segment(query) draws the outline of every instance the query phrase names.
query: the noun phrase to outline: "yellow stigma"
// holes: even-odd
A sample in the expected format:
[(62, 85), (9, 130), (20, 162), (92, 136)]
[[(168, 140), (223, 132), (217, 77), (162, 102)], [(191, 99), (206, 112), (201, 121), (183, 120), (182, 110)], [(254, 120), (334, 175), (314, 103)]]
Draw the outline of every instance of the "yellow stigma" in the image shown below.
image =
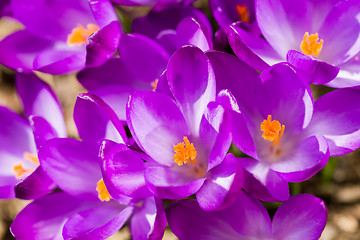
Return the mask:
[(244, 5), (237, 4), (236, 6), (236, 10), (238, 14), (239, 18), (242, 22), (245, 22), (249, 23), (250, 21), (250, 16), (247, 6), (243, 4)]
[(28, 152), (24, 152), (23, 157), (24, 159), (29, 161), (34, 164), (34, 165), (39, 166), (40, 164), (39, 160), (37, 156), (33, 154)]
[(87, 40), (90, 35), (96, 31), (100, 30), (99, 29), (99, 27), (97, 25), (93, 24), (87, 24), (86, 28), (85, 28), (80, 24), (78, 24), (67, 37), (67, 44), (70, 45), (76, 45), (80, 46), (86, 43)]
[(303, 53), (307, 55), (312, 55), (310, 56), (316, 57), (319, 55), (323, 45), (323, 39), (320, 40), (320, 42), (318, 42), (319, 38), (317, 33), (309, 35), (309, 34), (307, 31), (304, 35), (303, 40), (301, 43), (300, 47)]
[(33, 172), (31, 171), (33, 170), (25, 169), (23, 166), (21, 162), (19, 164), (14, 166), (13, 168), (15, 177), (18, 179), (22, 178), (25, 175), (23, 174), (29, 173)]
[(112, 198), (109, 193), (106, 187), (102, 178), (97, 182), (96, 192), (97, 190), (98, 194), (98, 198), (102, 201), (110, 201)]
[(263, 131), (262, 137), (266, 140), (273, 142), (273, 145), (276, 146), (278, 145), (283, 135), (285, 127), (285, 125), (281, 125), (279, 121), (275, 120), (272, 121), (272, 116), (270, 115), (269, 114), (267, 120), (263, 120), (260, 126), (261, 131)]
[(183, 137), (184, 142), (181, 142), (174, 146), (173, 145), (175, 153), (173, 157), (174, 161), (177, 165), (181, 166), (190, 162), (193, 164), (195, 163), (196, 159), (197, 153), (193, 144), (192, 142), (191, 145), (187, 137)]
[(157, 86), (159, 79), (156, 79), (150, 83), (153, 89), (152, 90), (152, 91), (156, 91)]

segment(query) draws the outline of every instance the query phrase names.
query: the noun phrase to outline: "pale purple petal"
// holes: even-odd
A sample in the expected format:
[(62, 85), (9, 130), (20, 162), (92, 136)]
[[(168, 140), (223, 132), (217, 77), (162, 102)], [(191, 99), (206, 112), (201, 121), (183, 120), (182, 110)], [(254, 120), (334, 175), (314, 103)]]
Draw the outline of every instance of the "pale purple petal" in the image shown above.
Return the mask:
[(15, 218), (10, 228), (11, 233), (16, 239), (23, 240), (43, 240), (62, 239), (61, 234), (64, 223), (70, 216), (85, 207), (83, 202), (62, 192), (58, 192), (53, 194), (50, 194), (31, 203), (24, 208)]
[(105, 239), (111, 236), (121, 228), (129, 218), (133, 211), (133, 207), (127, 207), (118, 203), (112, 200), (111, 202), (99, 204), (98, 206), (86, 210), (73, 215), (69, 219), (64, 225), (63, 234), (64, 239)]
[(159, 199), (152, 198), (147, 198), (142, 201), (142, 207), (136, 209), (131, 219), (130, 226), (133, 240), (143, 240), (148, 239), (153, 240), (158, 239), (162, 239), (166, 226), (166, 219), (164, 207), (162, 201)]
[(308, 130), (312, 134), (317, 134), (324, 135), (329, 145), (330, 156), (337, 156), (346, 154), (360, 147), (360, 104), (360, 91), (355, 89), (340, 89), (329, 93), (316, 100), (314, 106), (314, 114)]
[(190, 133), (185, 120), (177, 105), (175, 103), (170, 97), (159, 93), (142, 91), (144, 92), (136, 92), (130, 96), (127, 108), (127, 118), (130, 129), (138, 145), (151, 157), (158, 162), (165, 165), (170, 166), (175, 164), (172, 158), (174, 154), (173, 146), (181, 142), (184, 136), (189, 136)]
[(116, 12), (110, 0), (89, 0), (89, 5), (92, 13), (99, 27), (101, 28), (113, 21), (118, 21), (118, 16), (117, 18)]
[(58, 137), (66, 137), (66, 130), (65, 123), (62, 111), (61, 106), (55, 94), (48, 84), (41, 80), (36, 75), (32, 73), (26, 74), (16, 73), (16, 89), (18, 93), (23, 104), (25, 114), (29, 117), (30, 116), (39, 116), (43, 118), (56, 130)]
[(332, 81), (326, 84), (328, 86), (334, 88), (338, 88), (351, 87), (360, 85), (360, 80), (359, 82), (360, 76), (360, 65), (359, 56), (356, 56), (345, 63), (341, 65), (339, 65), (340, 69), (339, 73), (336, 78)]
[(37, 148), (38, 148), (43, 145), (44, 142), (52, 138), (60, 137), (58, 135), (58, 134), (54, 128), (43, 118), (39, 116), (34, 117), (32, 115), (29, 119), (33, 132)]
[(292, 197), (281, 205), (275, 214), (273, 221), (273, 231), (274, 239), (282, 240), (286, 240), (290, 239), (295, 240), (315, 240), (319, 239), (326, 223), (327, 217), (327, 211), (324, 201), (309, 194), (299, 194)]
[(127, 139), (123, 124), (118, 118), (114, 111), (113, 111), (109, 105), (108, 105), (98, 97), (94, 95), (90, 94), (79, 94), (74, 109), (74, 120), (78, 130), (80, 137), (84, 140), (99, 141), (105, 138), (111, 140), (122, 143)]
[(85, 197), (90, 200), (98, 200), (96, 188), (97, 186), (97, 182), (102, 178), (98, 158), (98, 152), (99, 146), (92, 143), (85, 142), (81, 142), (77, 140), (68, 138), (62, 139), (52, 139), (46, 142), (39, 151), (40, 164), (46, 172), (61, 189), (70, 194), (76, 196)]
[(225, 207), (232, 202), (237, 195), (241, 189), (243, 185), (243, 171), (238, 161), (232, 154), (228, 154), (222, 162), (222, 163), (212, 169), (208, 173), (207, 178), (203, 185), (196, 194), (197, 201), (202, 209), (209, 211)]
[(182, 112), (186, 119), (191, 132), (194, 136), (198, 136), (199, 134), (200, 121), (208, 103), (211, 101), (215, 100), (216, 89), (215, 76), (210, 63), (207, 57), (199, 48), (192, 46), (188, 46), (182, 48), (175, 53), (169, 61), (167, 72), (167, 76), (170, 89), (179, 105)]

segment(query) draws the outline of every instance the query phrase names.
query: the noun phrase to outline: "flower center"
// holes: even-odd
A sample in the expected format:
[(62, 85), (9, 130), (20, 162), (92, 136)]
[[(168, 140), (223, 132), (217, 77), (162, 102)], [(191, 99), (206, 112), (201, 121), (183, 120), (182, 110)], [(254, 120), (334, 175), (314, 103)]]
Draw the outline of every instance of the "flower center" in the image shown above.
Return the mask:
[(152, 91), (156, 91), (157, 86), (159, 79), (156, 79), (150, 83), (153, 89), (152, 90)]
[(102, 178), (97, 182), (96, 192), (97, 190), (98, 194), (98, 198), (102, 201), (110, 201), (112, 198), (109, 193)]
[(75, 45), (81, 46), (81, 45), (85, 44), (89, 36), (93, 33), (99, 30), (99, 28), (97, 25), (93, 24), (87, 24), (86, 28), (85, 28), (80, 24), (78, 24), (67, 37), (67, 44), (72, 46)]
[(183, 138), (184, 142), (181, 142), (176, 145), (173, 146), (174, 148), (175, 153), (173, 157), (174, 161), (177, 165), (181, 166), (190, 162), (190, 163), (194, 164), (196, 161), (196, 159), (197, 153), (193, 144), (192, 142), (191, 144), (186, 136), (184, 137)]
[(265, 120), (263, 120), (260, 126), (261, 131), (263, 131), (262, 137), (266, 140), (271, 141), (275, 147), (278, 146), (279, 143), (283, 135), (285, 127), (285, 125), (281, 125), (279, 121), (275, 120), (272, 121), (272, 116), (270, 115), (267, 116), (269, 117)]
[(307, 31), (304, 35), (303, 40), (301, 43), (300, 47), (303, 53), (307, 55), (312, 55), (310, 56), (316, 57), (319, 55), (323, 45), (323, 39), (320, 40), (320, 42), (318, 42), (319, 40), (318, 33), (313, 34), (309, 35), (309, 34)]
[[(30, 169), (24, 167), (22, 162), (17, 163), (19, 164), (13, 166), (13, 168), (14, 174), (17, 179), (21, 179), (25, 174), (31, 174), (35, 169), (32, 168)], [(26, 160), (30, 162), (37, 167), (38, 166), (40, 165), (39, 160), (37, 156), (28, 152), (25, 152), (23, 155), (24, 160)]]
[(250, 21), (250, 16), (247, 6), (244, 4), (237, 4), (236, 6), (236, 10), (238, 14), (239, 18), (242, 22), (246, 22), (249, 23)]

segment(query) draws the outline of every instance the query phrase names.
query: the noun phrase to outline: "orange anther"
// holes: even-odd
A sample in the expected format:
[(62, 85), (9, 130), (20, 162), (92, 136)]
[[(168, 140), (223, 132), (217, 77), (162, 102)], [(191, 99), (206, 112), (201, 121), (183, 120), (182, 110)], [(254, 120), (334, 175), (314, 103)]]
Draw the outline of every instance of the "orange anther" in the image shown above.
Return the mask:
[(99, 28), (97, 25), (93, 24), (87, 24), (86, 28), (84, 28), (81, 24), (78, 24), (67, 37), (67, 44), (70, 45), (77, 45), (79, 46), (85, 44), (89, 36), (96, 31), (100, 29)]
[(267, 120), (263, 120), (260, 126), (260, 130), (263, 131), (262, 137), (266, 140), (273, 142), (273, 145), (276, 146), (278, 145), (283, 135), (285, 127), (285, 125), (281, 125), (279, 121), (275, 120), (272, 121), (272, 116), (270, 115), (269, 114)]
[(309, 34), (307, 31), (304, 35), (303, 40), (301, 43), (300, 47), (303, 53), (307, 55), (312, 55), (310, 56), (316, 57), (319, 55), (323, 45), (323, 39), (320, 40), (320, 42), (318, 42), (319, 38), (317, 33), (309, 35)]
[(183, 137), (184, 142), (181, 142), (174, 146), (173, 145), (175, 153), (173, 157), (174, 161), (177, 165), (181, 166), (190, 162), (194, 164), (196, 160), (197, 153), (193, 144), (192, 142), (191, 145), (187, 137)]
[(240, 21), (249, 23), (250, 21), (250, 16), (247, 6), (243, 4), (244, 5), (237, 4), (236, 6), (236, 10), (238, 14)]
[(97, 190), (98, 194), (98, 198), (102, 201), (110, 201), (112, 198), (109, 193), (102, 178), (97, 182), (96, 192)]

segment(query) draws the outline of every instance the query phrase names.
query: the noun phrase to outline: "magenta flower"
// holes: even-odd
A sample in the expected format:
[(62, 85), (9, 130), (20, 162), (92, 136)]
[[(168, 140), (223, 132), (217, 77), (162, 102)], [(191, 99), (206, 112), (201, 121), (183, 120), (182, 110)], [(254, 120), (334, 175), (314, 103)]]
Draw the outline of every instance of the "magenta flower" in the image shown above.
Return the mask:
[(265, 191), (256, 191), (252, 182), (246, 183), (244, 188), (254, 193), (258, 192), (262, 197), (258, 196), (261, 200), (270, 201), (286, 200), (288, 196), (287, 182), (297, 182), (306, 180), (322, 168), (326, 163), (329, 156), (336, 156), (348, 153), (359, 147), (360, 121), (357, 117), (360, 109), (359, 103), (360, 97), (359, 90), (351, 89), (337, 90), (323, 96), (313, 103), (310, 87), (300, 79), (289, 65), (284, 63), (277, 64), (267, 69), (259, 76), (257, 72), (235, 57), (225, 53), (212, 51), (207, 53), (212, 65), (217, 79), (223, 88), (227, 88), (233, 91), (252, 137), (252, 141), (244, 140), (242, 136), (237, 134), (244, 131), (232, 127), (234, 144), (238, 146), (243, 152), (253, 158), (240, 158), (242, 166), (255, 176), (268, 190), (275, 199), (264, 195)]
[(145, 164), (145, 179), (149, 188), (157, 196), (161, 198), (177, 199), (187, 197), (195, 193), (201, 207), (205, 209), (215, 209), (226, 203), (228, 197), (238, 190), (242, 183), (241, 178), (242, 174), (241, 169), (232, 155), (226, 155), (231, 142), (231, 138), (229, 129), (230, 121), (226, 110), (231, 107), (231, 96), (225, 92), (219, 94), (215, 102), (215, 80), (212, 68), (207, 57), (199, 48), (187, 46), (177, 51), (172, 57), (169, 62), (166, 75), (169, 95), (155, 92), (136, 92), (130, 96), (127, 109), (127, 114), (129, 127), (139, 147), (153, 159)]
[(18, 31), (8, 36), (0, 42), (0, 62), (10, 68), (20, 71), (25, 71), (36, 70), (53, 74), (63, 74), (73, 72), (83, 68), (85, 64), (91, 66), (101, 64), (111, 57), (116, 50), (121, 30), (114, 9), (108, 0), (92, 1), (89, 5), (88, 1), (83, 0), (75, 1), (56, 1), (49, 3), (37, 0), (27, 1), (19, 0), (11, 1), (11, 5), (14, 17), (18, 20), (25, 26), (25, 30)]
[(170, 228), (179, 239), (193, 240), (215, 240), (219, 239), (228, 240), (232, 239), (245, 240), (286, 240), (290, 239), (297, 240), (303, 239), (310, 240), (315, 240), (319, 239), (326, 223), (327, 215), (327, 210), (323, 201), (309, 194), (301, 194), (293, 196), (279, 207), (272, 221), (269, 216), (266, 209), (260, 202), (244, 192), (241, 192), (235, 202), (228, 208), (217, 211), (203, 211), (195, 200), (182, 200), (175, 203), (168, 207), (166, 212)]
[(15, 196), (24, 199), (32, 199), (41, 197), (53, 190), (56, 186), (39, 165), (39, 160), (37, 155), (37, 151), (43, 144), (47, 140), (56, 137), (66, 137), (66, 132), (65, 125), (61, 107), (55, 95), (49, 86), (38, 78), (33, 74), (25, 74), (17, 73), (16, 78), (16, 87), (24, 108), (24, 112), (29, 119), (30, 123), (25, 119), (3, 107), (1, 109), (1, 115), (2, 123), (0, 140), (2, 153), (1, 162), (2, 169), (1, 174), (2, 180), (0, 198), (11, 198)]
[(359, 67), (357, 55), (360, 51), (360, 26), (358, 18), (360, 11), (360, 2), (355, 0), (345, 1), (317, 1), (309, 0), (296, 2), (283, 0), (276, 1), (258, 0), (255, 5), (257, 22), (266, 40), (250, 34), (237, 27), (232, 27), (229, 33), (229, 41), (236, 54), (242, 59), (258, 70), (262, 71), (269, 65), (286, 60), (311, 83), (320, 84), (326, 84), (333, 87), (346, 87), (359, 85)]

